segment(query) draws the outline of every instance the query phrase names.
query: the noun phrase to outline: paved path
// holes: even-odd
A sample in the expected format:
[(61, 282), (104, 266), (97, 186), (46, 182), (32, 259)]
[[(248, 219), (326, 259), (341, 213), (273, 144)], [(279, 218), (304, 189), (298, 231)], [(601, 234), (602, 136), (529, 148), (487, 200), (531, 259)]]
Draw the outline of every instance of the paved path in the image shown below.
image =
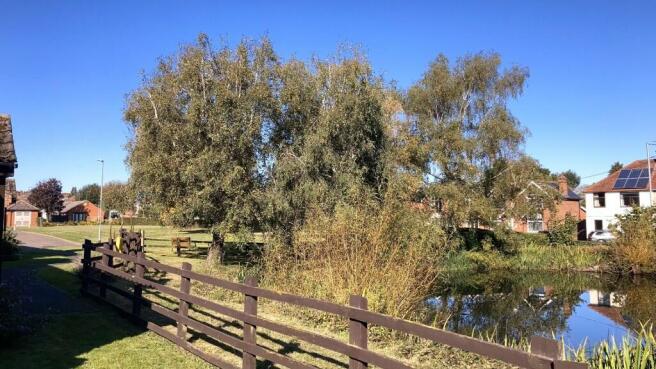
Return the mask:
[(23, 246), (33, 247), (38, 248), (48, 248), (66, 246), (76, 246), (81, 248), (81, 244), (56, 237), (31, 232), (21, 231), (16, 231), (17, 239), (21, 242)]
[[(39, 272), (46, 268), (55, 268), (52, 272), (57, 273), (69, 273), (68, 271), (62, 270), (48, 264), (35, 262), (27, 265), (8, 268), (3, 269), (3, 282), (12, 288), (22, 301), (21, 306), (24, 312), (32, 314), (45, 315), (67, 313), (90, 312), (98, 309), (84, 300), (72, 295), (49, 284), (39, 276)], [(21, 241), (21, 253), (35, 252), (39, 249), (51, 251), (57, 258), (52, 263), (58, 263), (79, 262), (80, 258), (73, 252), (64, 250), (58, 251), (57, 247), (81, 246), (76, 243), (55, 237), (27, 232), (17, 231), (17, 239)]]

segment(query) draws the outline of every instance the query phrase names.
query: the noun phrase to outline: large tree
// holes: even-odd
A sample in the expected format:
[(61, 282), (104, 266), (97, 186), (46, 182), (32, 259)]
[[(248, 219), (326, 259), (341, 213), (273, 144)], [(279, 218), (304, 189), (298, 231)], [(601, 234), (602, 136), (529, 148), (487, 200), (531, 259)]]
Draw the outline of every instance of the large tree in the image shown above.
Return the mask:
[[(456, 229), (464, 224), (493, 226), (501, 216), (526, 216), (534, 214), (538, 209), (514, 206), (520, 199), (534, 199), (536, 196), (519, 196), (525, 192), (531, 180), (547, 179), (538, 164), (523, 154), (521, 148), (526, 132), (508, 108), (508, 101), (518, 97), (523, 91), (528, 74), (526, 68), (517, 67), (501, 70), (501, 58), (496, 54), (481, 53), (460, 58), (452, 65), (446, 57), (441, 55), (432, 63), (419, 81), (411, 87), (407, 94), (405, 109), (407, 120), (405, 130), (415, 137), (416, 144), (408, 146), (413, 152), (404, 156), (411, 159), (408, 168), (420, 171), (426, 180), (426, 195), (442, 214), (442, 218), (451, 229)], [(513, 209), (522, 209), (524, 214), (512, 214)]]
[(146, 197), (162, 211), (163, 220), (168, 223), (183, 226), (198, 224), (211, 228), (214, 241), (207, 258), (213, 262), (219, 260), (225, 233), (256, 227), (259, 217), (257, 194), (261, 186), (260, 162), (263, 124), (274, 120), (277, 110), (274, 88), (279, 84), (275, 73), (278, 63), (269, 41), (265, 39), (258, 42), (241, 41), (235, 48), (223, 47), (218, 50), (212, 48), (206, 36), (201, 35), (196, 44), (187, 46), (177, 55), (161, 60), (154, 74), (144, 79), (142, 86), (130, 95), (124, 114), (134, 133), (128, 145), (128, 159), (134, 183)]
[(100, 199), (100, 186), (95, 183), (91, 183), (93, 184), (88, 184), (82, 187), (77, 191), (76, 200), (85, 200), (89, 201), (94, 204), (99, 205)]
[(131, 187), (128, 183), (117, 181), (110, 181), (103, 186), (103, 203), (104, 207), (110, 210), (116, 210), (124, 214), (126, 211), (135, 210), (135, 204), (136, 202), (134, 194)]
[(269, 164), (269, 178), (266, 205), (269, 224), (285, 238), (285, 243), (290, 244), (293, 230), (305, 223), (308, 210), (313, 209), (330, 214), (339, 202), (354, 204), (365, 196), (380, 194), (384, 185), (384, 170), (387, 141), (383, 103), (385, 90), (381, 79), (375, 76), (366, 59), (356, 50), (346, 50), (331, 60), (314, 60), (312, 66), (295, 60), (280, 67), (281, 88), (280, 95), (281, 113), (273, 125), (269, 145), (272, 160)]
[(52, 178), (38, 182), (34, 188), (30, 190), (30, 193), (28, 197), (28, 201), (37, 207), (46, 211), (46, 213), (49, 219), (53, 213), (60, 211), (63, 207), (62, 184), (58, 179)]

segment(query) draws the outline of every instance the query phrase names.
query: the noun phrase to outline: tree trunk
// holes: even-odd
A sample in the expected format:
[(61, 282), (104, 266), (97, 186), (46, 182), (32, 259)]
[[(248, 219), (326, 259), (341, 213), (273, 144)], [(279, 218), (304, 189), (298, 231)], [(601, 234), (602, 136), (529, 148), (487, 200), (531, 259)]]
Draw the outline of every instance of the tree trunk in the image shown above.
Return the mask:
[(207, 257), (207, 261), (210, 267), (216, 266), (222, 264), (223, 260), (224, 242), (224, 237), (221, 233), (216, 231), (212, 231), (212, 243), (209, 248)]

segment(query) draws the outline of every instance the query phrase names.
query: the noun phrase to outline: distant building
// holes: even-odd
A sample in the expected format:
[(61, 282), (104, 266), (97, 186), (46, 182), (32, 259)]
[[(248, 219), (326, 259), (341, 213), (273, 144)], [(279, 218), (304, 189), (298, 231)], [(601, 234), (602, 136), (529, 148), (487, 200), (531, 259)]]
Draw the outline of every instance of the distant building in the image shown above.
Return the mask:
[[(633, 206), (650, 207), (649, 176), (648, 163), (645, 159), (635, 161), (627, 165), (603, 179), (589, 186), (584, 189), (587, 216), (586, 225), (588, 233), (597, 230), (608, 230), (610, 225), (617, 221), (617, 216), (629, 213)], [(651, 160), (651, 180), (652, 188), (656, 191), (656, 160)], [(656, 192), (652, 195), (656, 202)]]
[(59, 216), (56, 217), (56, 221), (82, 222), (83, 221), (97, 221), (99, 218), (104, 219), (105, 215), (101, 209), (91, 202), (87, 200), (82, 200), (80, 201), (73, 201), (64, 204), (64, 208), (59, 212)]
[(564, 219), (568, 214), (580, 222), (586, 220), (586, 213), (580, 204), (581, 198), (569, 188), (566, 177), (561, 175), (556, 182), (548, 182), (544, 183), (530, 182), (529, 186), (534, 186), (541, 190), (547, 187), (558, 192), (560, 197), (558, 202), (554, 211), (546, 209), (539, 213), (532, 216), (528, 216), (524, 219), (511, 221), (511, 226), (514, 231), (525, 233), (535, 233), (548, 231), (550, 221)]
[(35, 227), (39, 225), (38, 221), (40, 209), (27, 202), (19, 201), (10, 205), (6, 209), (6, 228), (27, 227)]

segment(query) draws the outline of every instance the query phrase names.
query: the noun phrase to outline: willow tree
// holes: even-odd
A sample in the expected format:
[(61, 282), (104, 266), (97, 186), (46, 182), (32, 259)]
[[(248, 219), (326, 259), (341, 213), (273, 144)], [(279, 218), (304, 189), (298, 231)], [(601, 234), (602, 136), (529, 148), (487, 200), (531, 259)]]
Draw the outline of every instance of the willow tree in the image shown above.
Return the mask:
[(505, 214), (531, 180), (541, 180), (537, 163), (526, 159), (521, 149), (526, 133), (508, 107), (509, 100), (519, 97), (523, 91), (528, 74), (525, 68), (517, 67), (501, 70), (501, 58), (496, 54), (481, 53), (458, 59), (453, 66), (445, 56), (440, 55), (429, 67), (420, 80), (409, 89), (404, 108), (407, 117), (406, 130), (413, 139), (408, 157), (408, 167), (421, 172), (426, 180), (426, 194), (441, 213), (442, 217), (453, 230), (467, 224), (492, 226), (499, 217)]
[(133, 129), (133, 135), (127, 146), (129, 164), (134, 184), (150, 203), (158, 208), (165, 223), (181, 226), (199, 225), (211, 228), (214, 242), (208, 254), (209, 262), (220, 261), (225, 233), (247, 229), (253, 229), (259, 221), (257, 195), (262, 183), (262, 175), (258, 167), (261, 150), (263, 125), (277, 114), (275, 93), (277, 58), (268, 40), (264, 39), (258, 42), (241, 41), (234, 49), (226, 46), (216, 50), (211, 47), (206, 36), (201, 35), (196, 44), (186, 46), (176, 55), (161, 60), (155, 72), (143, 80), (142, 86), (130, 94), (124, 114), (126, 120)]
[(376, 198), (382, 191), (385, 183), (384, 172), (387, 138), (385, 130), (385, 116), (382, 104), (385, 92), (382, 80), (374, 75), (371, 67), (363, 56), (356, 51), (340, 54), (331, 60), (314, 60), (311, 65), (298, 61), (291, 61), (280, 67), (281, 88), (280, 93), (281, 114), (271, 127), (269, 146), (271, 157), (266, 202), (271, 228), (285, 238), (285, 242), (289, 245), (293, 231), (304, 223), (310, 210), (316, 210), (329, 215), (338, 203), (353, 204), (365, 198)]

